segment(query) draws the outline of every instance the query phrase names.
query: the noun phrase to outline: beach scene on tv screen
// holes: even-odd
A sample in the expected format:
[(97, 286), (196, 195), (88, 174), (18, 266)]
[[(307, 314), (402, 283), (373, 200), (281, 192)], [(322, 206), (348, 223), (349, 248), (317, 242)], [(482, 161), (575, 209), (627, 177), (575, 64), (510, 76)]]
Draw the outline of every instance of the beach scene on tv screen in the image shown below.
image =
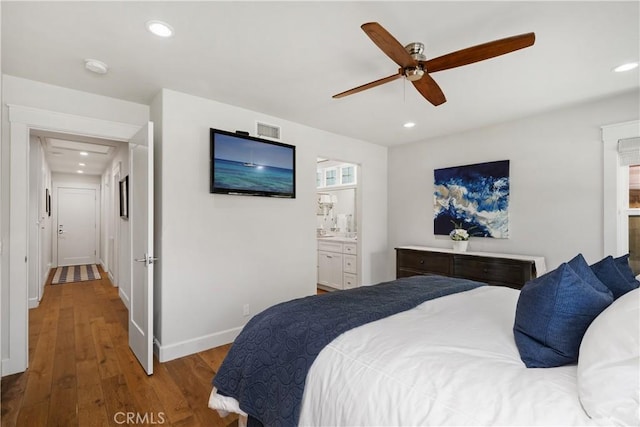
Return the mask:
[(214, 187), (218, 189), (225, 189), (231, 191), (268, 192), (268, 193), (289, 194), (293, 193), (294, 185), (294, 157), (292, 148), (221, 134), (215, 134), (214, 161)]

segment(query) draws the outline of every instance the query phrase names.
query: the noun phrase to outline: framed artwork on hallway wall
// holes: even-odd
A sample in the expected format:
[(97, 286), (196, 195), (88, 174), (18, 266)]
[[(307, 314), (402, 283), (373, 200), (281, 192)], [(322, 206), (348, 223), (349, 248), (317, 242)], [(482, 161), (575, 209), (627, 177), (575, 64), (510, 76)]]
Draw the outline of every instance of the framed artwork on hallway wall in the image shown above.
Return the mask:
[(46, 190), (45, 199), (45, 211), (48, 216), (51, 216), (51, 198), (48, 187)]
[(128, 180), (128, 175), (119, 182), (119, 190), (120, 212), (120, 217), (124, 219), (128, 219), (128, 191), (129, 187)]

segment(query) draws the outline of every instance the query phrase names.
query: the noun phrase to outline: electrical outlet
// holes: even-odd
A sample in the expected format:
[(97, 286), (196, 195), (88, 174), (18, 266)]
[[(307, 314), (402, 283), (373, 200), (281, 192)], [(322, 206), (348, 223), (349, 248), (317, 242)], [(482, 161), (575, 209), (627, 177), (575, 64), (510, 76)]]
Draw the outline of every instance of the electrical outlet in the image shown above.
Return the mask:
[(250, 308), (249, 304), (244, 304), (243, 309), (243, 315), (245, 316), (249, 316), (250, 314)]

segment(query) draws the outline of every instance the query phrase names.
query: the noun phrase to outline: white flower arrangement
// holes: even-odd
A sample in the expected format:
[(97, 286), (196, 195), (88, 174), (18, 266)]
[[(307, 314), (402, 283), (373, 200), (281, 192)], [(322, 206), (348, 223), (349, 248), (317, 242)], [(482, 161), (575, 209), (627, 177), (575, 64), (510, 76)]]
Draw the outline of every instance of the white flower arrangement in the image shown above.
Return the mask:
[(469, 234), (467, 230), (459, 228), (456, 228), (451, 231), (449, 235), (452, 240), (457, 241), (465, 241), (469, 240)]

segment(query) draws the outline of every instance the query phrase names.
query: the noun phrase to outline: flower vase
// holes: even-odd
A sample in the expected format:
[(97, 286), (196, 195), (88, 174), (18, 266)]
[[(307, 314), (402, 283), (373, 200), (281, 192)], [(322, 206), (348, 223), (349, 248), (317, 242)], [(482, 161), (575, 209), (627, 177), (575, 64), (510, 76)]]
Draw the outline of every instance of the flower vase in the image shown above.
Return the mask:
[(453, 241), (453, 251), (458, 252), (466, 252), (467, 250), (468, 244), (468, 240), (461, 240), (457, 241)]

